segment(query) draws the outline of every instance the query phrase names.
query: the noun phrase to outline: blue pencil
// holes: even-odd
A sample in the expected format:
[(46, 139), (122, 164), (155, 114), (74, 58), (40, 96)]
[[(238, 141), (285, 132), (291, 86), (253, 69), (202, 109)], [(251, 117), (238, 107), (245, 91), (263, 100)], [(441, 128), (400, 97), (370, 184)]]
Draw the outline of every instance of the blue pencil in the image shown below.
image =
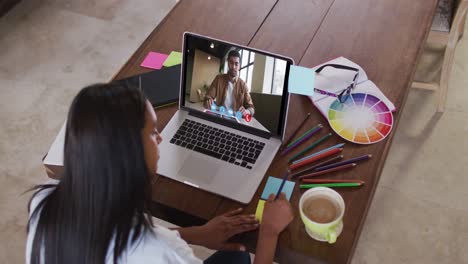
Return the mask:
[(290, 170), (287, 170), (284, 176), (281, 184), (275, 197), (275, 200), (278, 199), (279, 196), (282, 191), (283, 188), (288, 177)]
[(295, 164), (302, 161), (310, 158), (325, 152), (332, 149), (336, 148), (340, 148), (344, 146), (345, 144), (346, 143), (341, 143), (336, 145), (325, 149), (312, 154), (308, 156), (306, 156), (300, 159), (293, 161), (292, 164)]

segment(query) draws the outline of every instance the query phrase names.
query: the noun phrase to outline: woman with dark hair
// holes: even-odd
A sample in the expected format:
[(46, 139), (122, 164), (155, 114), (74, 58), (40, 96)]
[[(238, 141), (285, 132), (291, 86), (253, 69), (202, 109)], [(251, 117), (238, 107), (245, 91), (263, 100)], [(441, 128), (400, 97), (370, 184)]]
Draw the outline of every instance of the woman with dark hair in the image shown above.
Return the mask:
[[(29, 204), (30, 218), (28, 224), (28, 235), (26, 253), (27, 263), (68, 263), (200, 263), (186, 242), (220, 250), (204, 263), (250, 263), (250, 258), (243, 245), (226, 243), (227, 239), (236, 234), (256, 229), (258, 224), (253, 215), (243, 215), (240, 208), (209, 220), (205, 225), (173, 230), (154, 225), (147, 207), (151, 200), (151, 184), (156, 174), (159, 156), (158, 145), (162, 139), (156, 128), (156, 115), (151, 105), (138, 90), (114, 83), (92, 85), (81, 90), (72, 102), (67, 119), (64, 152), (64, 172), (60, 181), (35, 187), (35, 192)], [(284, 195), (275, 202), (271, 196), (265, 207), (264, 220), (260, 229), (255, 263), (272, 263), (278, 235), (294, 217), (291, 208)]]

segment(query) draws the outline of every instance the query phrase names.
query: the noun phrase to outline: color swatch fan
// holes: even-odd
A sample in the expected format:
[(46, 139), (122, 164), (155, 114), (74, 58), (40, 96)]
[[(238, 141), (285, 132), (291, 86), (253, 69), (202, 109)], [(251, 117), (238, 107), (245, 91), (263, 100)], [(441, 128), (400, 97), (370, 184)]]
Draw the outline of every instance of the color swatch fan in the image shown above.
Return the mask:
[(375, 143), (382, 140), (391, 132), (393, 125), (393, 114), (385, 103), (377, 97), (370, 94), (362, 93), (355, 93), (348, 97), (343, 104), (339, 100), (335, 100), (330, 106), (328, 112), (328, 119), (331, 126), (336, 133), (345, 139), (354, 143), (363, 144), (368, 144)]

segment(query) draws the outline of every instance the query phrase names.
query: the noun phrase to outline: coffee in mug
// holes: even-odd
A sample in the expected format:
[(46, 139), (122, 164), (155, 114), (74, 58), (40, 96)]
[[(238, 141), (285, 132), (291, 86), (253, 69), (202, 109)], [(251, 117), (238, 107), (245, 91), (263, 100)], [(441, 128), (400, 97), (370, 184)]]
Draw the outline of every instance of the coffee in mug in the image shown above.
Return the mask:
[(334, 221), (339, 215), (340, 210), (339, 206), (334, 201), (330, 199), (326, 196), (313, 196), (305, 200), (303, 206), (303, 211), (306, 216), (311, 220), (318, 223), (328, 223)]
[(329, 243), (335, 243), (337, 238), (341, 234), (343, 227), (343, 219), (345, 208), (345, 204), (341, 195), (332, 189), (325, 187), (318, 187), (307, 190), (301, 197), (299, 203), (299, 209), (301, 218), (305, 225), (305, 230), (308, 235), (314, 239), (320, 241), (325, 241)]

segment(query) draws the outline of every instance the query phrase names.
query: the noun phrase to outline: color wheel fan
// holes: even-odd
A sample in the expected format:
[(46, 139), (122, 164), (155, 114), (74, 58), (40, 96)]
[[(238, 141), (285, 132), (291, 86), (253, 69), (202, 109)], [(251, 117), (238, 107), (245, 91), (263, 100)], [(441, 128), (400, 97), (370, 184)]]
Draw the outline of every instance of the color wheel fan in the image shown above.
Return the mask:
[(331, 126), (334, 131), (343, 138), (354, 143), (363, 144), (370, 144), (378, 142), (384, 139), (391, 132), (393, 125), (393, 115), (385, 103), (378, 98), (372, 95), (363, 93), (356, 93), (349, 96), (343, 104), (338, 99), (332, 103), (328, 111), (328, 119)]

